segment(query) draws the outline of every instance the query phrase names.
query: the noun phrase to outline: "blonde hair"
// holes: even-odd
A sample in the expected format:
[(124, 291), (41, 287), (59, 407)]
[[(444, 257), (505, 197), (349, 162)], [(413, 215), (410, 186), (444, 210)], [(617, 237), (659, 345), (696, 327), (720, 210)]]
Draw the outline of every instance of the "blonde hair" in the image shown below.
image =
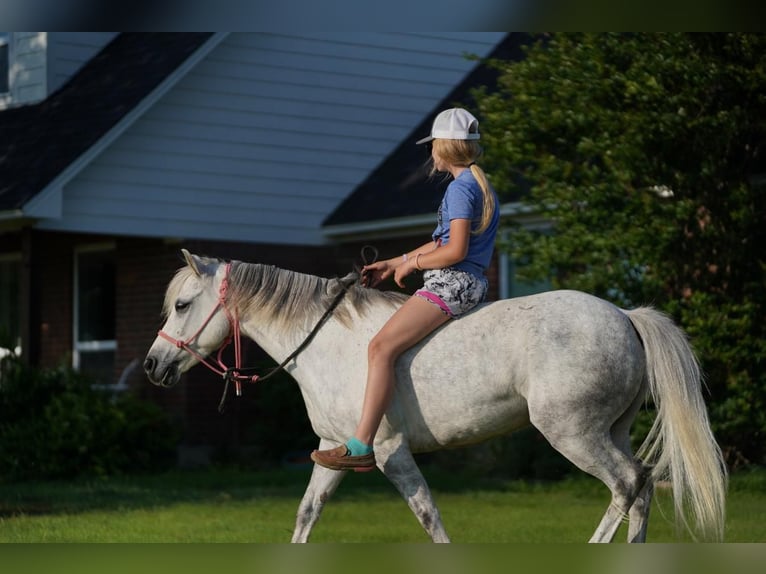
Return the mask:
[[(482, 154), (482, 149), (477, 140), (459, 140), (435, 138), (431, 143), (437, 155), (451, 165), (468, 167), (480, 186), (483, 197), (483, 206), (482, 213), (478, 228), (471, 233), (479, 234), (486, 230), (490, 224), (496, 207), (495, 196), (492, 191), (485, 173), (475, 162)], [(438, 172), (433, 164), (431, 170), (432, 176)]]

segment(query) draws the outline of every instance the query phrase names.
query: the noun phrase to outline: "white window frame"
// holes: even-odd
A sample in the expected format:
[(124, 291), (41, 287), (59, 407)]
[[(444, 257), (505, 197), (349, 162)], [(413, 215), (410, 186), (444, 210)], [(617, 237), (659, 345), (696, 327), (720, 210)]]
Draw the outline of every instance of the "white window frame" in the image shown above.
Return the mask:
[[(81, 358), (81, 352), (104, 351), (117, 351), (117, 339), (81, 342), (79, 339), (79, 269), (80, 257), (82, 254), (111, 251), (115, 252), (115, 244), (112, 242), (105, 243), (89, 244), (76, 247), (74, 251), (73, 274), (73, 312), (72, 314), (73, 342), (72, 365), (75, 370), (80, 370)], [(105, 385), (96, 385), (94, 386), (113, 388), (115, 384), (107, 384)]]

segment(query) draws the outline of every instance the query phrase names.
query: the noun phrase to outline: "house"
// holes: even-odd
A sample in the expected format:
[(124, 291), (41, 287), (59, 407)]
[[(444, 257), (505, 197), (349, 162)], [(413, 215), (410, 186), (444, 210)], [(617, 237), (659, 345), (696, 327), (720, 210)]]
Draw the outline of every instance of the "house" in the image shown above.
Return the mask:
[(160, 309), (166, 284), (180, 264), (179, 248), (224, 258), (261, 262), (324, 276), (346, 274), (359, 259), (359, 247), (374, 240), (384, 256), (430, 233), (440, 190), (419, 177), (425, 159), (412, 143), (429, 129), (435, 112), (465, 96), (468, 84), (481, 81), (482, 68), (465, 54), (518, 53), (518, 38), (504, 33), (459, 32), (405, 33), (102, 33), (29, 32), (0, 34), (0, 179), (0, 318), (7, 340), (32, 364), (50, 366), (66, 361), (115, 389), (130, 388), (159, 403), (185, 423), (188, 444), (218, 443), (236, 430), (237, 421), (222, 424), (215, 409), (221, 393), (217, 377), (199, 368), (186, 375), (186, 383), (170, 391), (151, 388), (139, 366), (161, 323)]

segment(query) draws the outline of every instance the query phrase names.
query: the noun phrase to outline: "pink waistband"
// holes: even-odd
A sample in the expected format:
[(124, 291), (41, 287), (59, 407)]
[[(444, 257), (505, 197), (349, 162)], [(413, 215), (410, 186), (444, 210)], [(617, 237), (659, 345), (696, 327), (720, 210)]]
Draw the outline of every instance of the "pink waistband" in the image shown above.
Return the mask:
[(424, 290), (419, 290), (415, 292), (415, 295), (422, 297), (439, 306), (448, 316), (453, 317), (454, 315), (450, 308), (448, 306), (441, 298), (434, 294), (428, 291)]

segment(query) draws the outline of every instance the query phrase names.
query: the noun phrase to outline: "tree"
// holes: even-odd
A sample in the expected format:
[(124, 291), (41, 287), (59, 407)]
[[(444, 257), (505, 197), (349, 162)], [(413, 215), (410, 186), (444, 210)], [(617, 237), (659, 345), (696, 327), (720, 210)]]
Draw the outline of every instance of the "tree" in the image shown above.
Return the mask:
[(506, 247), (517, 262), (517, 270), (526, 280), (551, 280), (554, 286), (585, 290), (627, 307), (650, 303), (672, 315), (689, 334), (707, 377), (709, 409), (715, 433), (731, 466), (746, 462), (763, 464), (766, 448), (766, 297), (763, 248), (766, 230), (766, 36), (758, 34), (726, 34), (639, 33), (633, 34), (554, 34), (534, 38), (521, 61), (494, 61), (500, 75), (497, 89), (480, 88), (473, 94), (482, 124), (488, 170), (501, 197), (523, 194), (523, 201), (553, 225), (546, 233), (513, 226)]

